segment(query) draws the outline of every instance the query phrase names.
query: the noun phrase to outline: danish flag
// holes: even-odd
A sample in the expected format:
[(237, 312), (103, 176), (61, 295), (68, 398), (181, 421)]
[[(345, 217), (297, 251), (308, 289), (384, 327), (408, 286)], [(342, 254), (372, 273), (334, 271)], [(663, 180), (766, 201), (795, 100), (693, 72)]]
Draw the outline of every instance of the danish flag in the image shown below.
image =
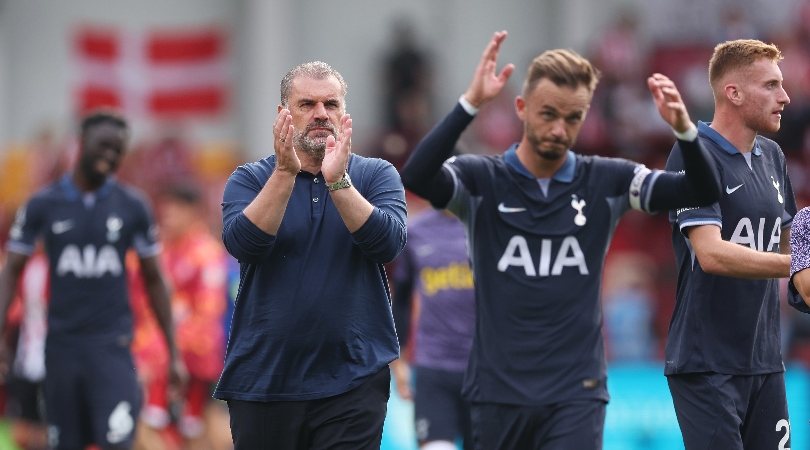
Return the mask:
[(226, 32), (219, 27), (208, 27), (185, 29), (153, 30), (143, 33), (125, 31), (115, 28), (85, 26), (78, 29), (74, 37), (74, 46), (76, 74), (74, 87), (76, 111), (83, 113), (102, 106), (119, 109), (128, 115), (170, 117), (209, 116), (223, 114), (228, 108), (230, 84), (230, 62), (228, 54)]

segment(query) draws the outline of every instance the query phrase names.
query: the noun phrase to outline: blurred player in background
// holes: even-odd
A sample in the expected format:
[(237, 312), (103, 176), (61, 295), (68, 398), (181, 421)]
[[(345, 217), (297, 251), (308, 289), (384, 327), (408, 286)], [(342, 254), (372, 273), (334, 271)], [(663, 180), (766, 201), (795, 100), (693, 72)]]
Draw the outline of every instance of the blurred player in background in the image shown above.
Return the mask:
[(142, 415), (144, 422), (157, 429), (165, 428), (169, 424), (172, 413), (177, 413), (177, 428), (186, 441), (185, 449), (207, 448), (205, 417), (207, 406), (214, 401), (211, 396), (212, 389), (221, 372), (224, 358), (222, 318), (227, 303), (225, 251), (220, 241), (210, 234), (202, 206), (202, 194), (196, 186), (189, 182), (170, 186), (157, 197), (157, 212), (163, 249), (161, 263), (172, 289), (171, 303), (178, 347), (189, 374), (186, 394), (177, 411), (170, 411), (170, 403), (167, 394), (167, 380), (164, 374), (149, 381), (146, 401)]
[(719, 178), (710, 156), (696, 140), (697, 132), (672, 81), (658, 73), (647, 80), (660, 114), (676, 132), (689, 164), (684, 174), (653, 171), (632, 161), (579, 155), (570, 151), (586, 116), (599, 75), (589, 62), (572, 51), (550, 50), (535, 58), (527, 73), (522, 95), (516, 98), (516, 110), (524, 125), (523, 138), (500, 156), (463, 155), (449, 158), (461, 133), (474, 118), (480, 106), (498, 96), (515, 67), (509, 64), (497, 75), (497, 54), (507, 32), (496, 32), (486, 48), (469, 87), (451, 113), (421, 142), (401, 173), (405, 186), (437, 207), (449, 209), (461, 219), (468, 237), (470, 261), (475, 276), (476, 328), (463, 392), (472, 403), (473, 438), (477, 449), (601, 449), (608, 394), (600, 301), (600, 285), (606, 250), (620, 217), (631, 208), (651, 212), (673, 208), (709, 204), (719, 198)]
[(125, 258), (126, 250), (133, 247), (138, 253), (147, 291), (172, 356), (169, 372), (170, 383), (175, 390), (181, 389), (186, 373), (175, 346), (168, 291), (158, 264), (159, 244), (149, 205), (141, 194), (117, 182), (113, 176), (124, 155), (128, 138), (128, 124), (120, 116), (106, 112), (95, 112), (85, 117), (81, 124), (80, 155), (74, 170), (36, 193), (18, 213), (10, 232), (7, 263), (0, 273), (0, 324), (5, 324), (5, 315), (26, 262), (34, 250), (38, 238), (43, 240), (50, 267), (50, 295), (45, 359), (46, 373), (44, 392), (51, 447), (59, 449), (80, 449), (93, 443), (106, 449), (131, 448), (142, 397), (129, 347), (132, 338), (132, 315), (129, 307)]
[[(679, 269), (676, 305), (671, 319), (666, 349), (665, 372), (687, 450), (708, 448), (745, 449), (785, 448), (791, 442), (781, 346), (778, 278), (788, 276), (790, 266), (788, 232), (797, 209), (783, 153), (776, 143), (759, 134), (779, 131), (782, 111), (790, 100), (782, 85), (782, 74), (777, 64), (783, 58), (777, 47), (755, 40), (735, 40), (717, 45), (709, 64), (709, 77), (715, 100), (714, 118), (710, 124), (698, 122), (699, 140), (710, 152), (716, 162), (724, 191), (718, 201), (708, 206), (671, 211), (672, 241)], [(675, 171), (683, 170), (683, 146), (679, 141), (674, 148), (665, 168)]]
[[(461, 438), (465, 449), (472, 449), (469, 402), (460, 395), (464, 372), (467, 365), (475, 324), (473, 278), (468, 261), (466, 241), (461, 222), (449, 212), (428, 208), (408, 222), (408, 243), (396, 261), (393, 278), (394, 294), (394, 315), (403, 356), (391, 364), (399, 395), (404, 399), (414, 398), (416, 435), (422, 450), (451, 450), (456, 448), (455, 439)], [(413, 369), (415, 377), (415, 393), (411, 393), (411, 375), (405, 355), (410, 353), (405, 346), (413, 341)], [(415, 310), (417, 318), (416, 337), (410, 341), (411, 316)], [(412, 302), (414, 292), (418, 293), (418, 302)]]

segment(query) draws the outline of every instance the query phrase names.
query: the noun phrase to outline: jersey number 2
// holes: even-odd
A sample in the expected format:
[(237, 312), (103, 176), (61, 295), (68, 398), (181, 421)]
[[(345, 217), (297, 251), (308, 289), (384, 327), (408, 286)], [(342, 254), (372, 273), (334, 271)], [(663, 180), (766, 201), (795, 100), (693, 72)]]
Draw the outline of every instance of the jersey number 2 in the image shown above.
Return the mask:
[(788, 441), (790, 437), (790, 425), (788, 420), (782, 419), (777, 422), (776, 427), (776, 431), (780, 431), (783, 427), (786, 431), (785, 430), (785, 434), (779, 442), (778, 450), (790, 450), (790, 448), (784, 446)]

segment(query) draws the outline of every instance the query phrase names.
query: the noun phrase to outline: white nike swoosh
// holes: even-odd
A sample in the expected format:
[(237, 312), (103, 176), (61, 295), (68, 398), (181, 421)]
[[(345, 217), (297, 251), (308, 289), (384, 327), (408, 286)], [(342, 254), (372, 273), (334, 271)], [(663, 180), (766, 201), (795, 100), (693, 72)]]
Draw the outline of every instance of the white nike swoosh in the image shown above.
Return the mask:
[(60, 221), (52, 223), (52, 230), (54, 234), (61, 234), (73, 228), (73, 224), (72, 220), (66, 220), (64, 221)]
[(742, 184), (739, 185), (733, 188), (726, 187), (726, 193), (729, 194), (733, 193), (741, 187), (744, 185)]
[(499, 204), (497, 208), (499, 212), (506, 213), (510, 213), (521, 212), (526, 210), (526, 208), (513, 207), (509, 207), (505, 206), (503, 202)]

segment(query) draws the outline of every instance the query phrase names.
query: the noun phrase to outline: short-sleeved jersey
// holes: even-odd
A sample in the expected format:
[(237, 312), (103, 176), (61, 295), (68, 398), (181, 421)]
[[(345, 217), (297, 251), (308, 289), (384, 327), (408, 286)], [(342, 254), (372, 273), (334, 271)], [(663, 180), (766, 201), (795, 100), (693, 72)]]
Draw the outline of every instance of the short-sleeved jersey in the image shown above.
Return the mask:
[[(717, 132), (704, 123), (699, 122), (699, 138), (715, 159), (724, 190), (719, 201), (707, 207), (682, 209), (670, 212), (673, 245), (679, 272), (675, 307), (670, 324), (666, 350), (665, 373), (669, 375), (682, 373), (711, 372), (734, 375), (753, 375), (784, 371), (780, 347), (780, 327), (778, 279), (742, 279), (710, 274), (704, 272), (684, 231), (687, 227), (707, 225), (720, 227), (722, 239), (760, 251), (779, 252), (782, 230), (790, 227), (796, 207), (783, 153), (776, 143), (758, 135), (750, 156), (750, 168), (745, 156)], [(667, 164), (667, 170), (683, 171), (680, 149), (676, 143)]]
[(518, 160), (515, 145), (501, 157), (465, 155), (449, 159), (444, 166), (455, 178), (455, 192), (447, 207), (461, 219), (465, 227), (475, 282), (476, 330), (463, 390), (471, 401), (521, 405), (541, 405), (581, 399), (608, 399), (600, 297), (601, 276), (608, 245), (620, 218), (630, 207), (630, 191), (640, 200), (639, 209), (649, 210), (649, 193), (659, 173), (627, 160), (577, 155), (569, 150), (564, 164), (550, 181), (547, 196), (538, 181)]
[(456, 217), (441, 211), (431, 209), (408, 221), (408, 243), (397, 261), (394, 276), (395, 283), (412, 283), (417, 286), (420, 300), (418, 324), (416, 330), (414, 357), (414, 365), (440, 370), (462, 372), (466, 369), (474, 331), (475, 314), (474, 305), (473, 276), (468, 260), (466, 240), (463, 227)]
[(132, 317), (129, 305), (125, 256), (127, 249), (133, 246), (141, 257), (155, 256), (159, 250), (151, 212), (145, 199), (141, 194), (110, 179), (95, 193), (83, 195), (73, 183), (68, 174), (42, 189), (19, 211), (10, 232), (10, 238), (7, 247), (9, 251), (24, 254), (32, 254), (38, 237), (42, 239), (49, 262), (51, 288), (48, 318), (49, 339), (56, 337), (130, 338), (132, 334)]

